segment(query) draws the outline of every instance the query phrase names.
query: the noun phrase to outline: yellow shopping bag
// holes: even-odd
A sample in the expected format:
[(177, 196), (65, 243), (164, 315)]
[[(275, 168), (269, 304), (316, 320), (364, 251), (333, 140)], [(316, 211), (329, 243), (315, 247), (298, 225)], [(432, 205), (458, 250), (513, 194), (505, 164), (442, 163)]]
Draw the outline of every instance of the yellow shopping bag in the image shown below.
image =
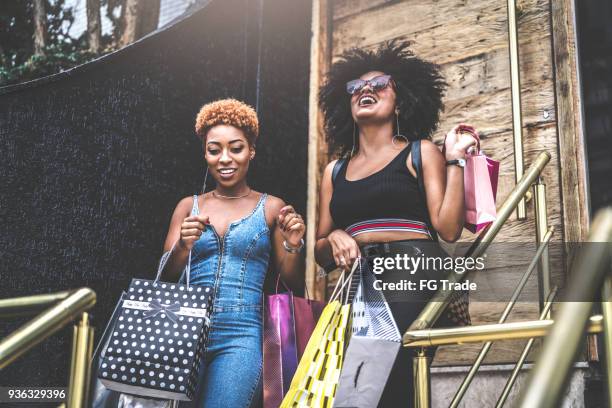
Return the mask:
[[(288, 391), (280, 406), (281, 408), (298, 407), (321, 408), (331, 408), (338, 383), (344, 355), (344, 351), (350, 316), (350, 306), (347, 301), (350, 283), (355, 267), (345, 280), (342, 274), (331, 300), (323, 311), (301, 359)], [(343, 299), (342, 303), (335, 298)]]

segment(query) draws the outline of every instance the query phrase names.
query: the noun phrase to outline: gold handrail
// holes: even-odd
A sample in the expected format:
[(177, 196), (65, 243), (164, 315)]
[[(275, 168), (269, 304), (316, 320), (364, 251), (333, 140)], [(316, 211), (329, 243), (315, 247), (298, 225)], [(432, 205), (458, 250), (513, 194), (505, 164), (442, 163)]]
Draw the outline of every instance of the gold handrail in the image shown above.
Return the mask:
[[(534, 183), (533, 188), (536, 235), (536, 241), (539, 245), (543, 241), (548, 229), (548, 218), (546, 192), (546, 186), (543, 182), (541, 177), (538, 177), (537, 181)], [(543, 309), (546, 298), (551, 291), (552, 282), (550, 268), (550, 264), (548, 248), (546, 248), (540, 260), (538, 279), (538, 291), (539, 295), (540, 311)], [(550, 318), (550, 316), (545, 316), (545, 318)]]
[[(0, 369), (4, 368), (17, 359), (33, 347), (52, 335), (94, 305), (96, 301), (96, 295), (94, 291), (88, 288), (81, 288), (74, 291), (67, 297), (18, 329), (0, 342)], [(36, 297), (27, 297), (6, 300), (2, 306), (7, 310), (15, 310), (13, 305), (27, 302), (23, 299), (31, 299)], [(36, 302), (37, 298), (32, 301)]]
[(52, 306), (12, 333), (0, 342), (0, 370), (12, 363), (33, 347), (51, 336), (80, 315), (81, 319), (78, 325), (74, 328), (72, 354), (67, 399), (61, 406), (71, 408), (81, 408), (87, 406), (91, 366), (90, 362), (93, 348), (93, 329), (89, 325), (89, 315), (85, 312), (96, 304), (96, 295), (94, 291), (88, 288), (81, 288), (73, 291), (66, 291), (50, 294), (38, 295), (0, 300), (0, 316), (18, 316), (31, 314), (45, 307)]
[[(546, 336), (554, 325), (554, 320), (536, 320), (496, 324), (492, 324), (454, 328), (432, 329), (412, 331), (406, 332), (404, 336), (404, 347), (413, 348), (427, 347), (447, 345), (454, 345), (468, 343), (477, 343), (487, 341), (507, 340), (516, 339), (526, 339)], [(586, 328), (586, 333), (601, 333), (603, 330), (603, 315), (594, 315), (589, 318)], [(564, 342), (559, 342), (562, 346)]]
[[(510, 299), (497, 323), (504, 323), (508, 317), (533, 271), (539, 263), (544, 251), (548, 246), (551, 237), (554, 231), (554, 227), (550, 227), (546, 232), (530, 264), (523, 275), (517, 286), (516, 286)], [(467, 390), (488, 352), (492, 346), (492, 342), (485, 343), (471, 368), (461, 384), (450, 405), (450, 408), (456, 408), (467, 391)]]
[(89, 317), (87, 313), (83, 313), (80, 322), (74, 327), (73, 338), (73, 344), (69, 382), (69, 388), (67, 398), (67, 408), (77, 408), (86, 407), (88, 400), (91, 371), (91, 358), (93, 350), (93, 346), (94, 334), (93, 329), (89, 325)]
[(610, 255), (612, 251), (612, 208), (607, 208), (598, 212), (594, 218), (587, 242), (580, 250), (578, 255), (570, 270), (572, 279), (568, 286), (572, 288), (572, 297), (581, 301), (569, 302), (564, 303), (558, 313), (557, 321), (545, 343), (534, 368), (528, 380), (528, 386), (521, 396), (519, 407), (556, 407), (564, 384), (568, 377), (570, 368), (583, 338), (583, 329), (587, 324), (593, 301), (582, 301), (593, 298), (604, 282), (604, 278), (610, 274)]
[[(511, 390), (526, 359), (535, 340), (534, 338), (530, 338), (524, 348), (500, 396), (496, 405), (496, 408), (502, 408), (509, 395)], [(551, 291), (546, 301), (543, 309), (540, 315), (540, 320), (544, 320), (547, 318), (552, 307), (553, 301), (557, 292), (557, 287), (555, 286)]]
[(419, 393), (415, 393), (414, 398), (415, 398), (414, 403), (415, 408), (426, 408), (430, 406), (431, 396), (431, 390), (429, 370), (431, 359), (426, 353), (425, 349), (420, 349), (414, 358), (413, 363), (413, 386), (415, 390), (419, 390)]
[[(523, 175), (524, 166), (523, 155), (522, 124), (521, 99), (520, 78), (519, 50), (516, 11), (516, 0), (507, 0), (508, 16), (508, 29), (511, 90), (512, 114), (515, 173), (515, 179), (517, 186)], [(526, 202), (522, 195), (517, 205), (517, 218), (521, 220), (526, 218)]]
[[(520, 180), (497, 212), (497, 218), (478, 238), (468, 250), (465, 256), (477, 257), (483, 254), (516, 207), (519, 201), (523, 198), (533, 182), (537, 179), (543, 169), (550, 160), (551, 156), (548, 152), (541, 152), (534, 162)], [(439, 289), (409, 328), (408, 331), (412, 331), (426, 329), (432, 327), (447, 306), (451, 296), (452, 290)], [(465, 276), (454, 273), (447, 278), (452, 282), (461, 282)]]
[(63, 291), (54, 293), (36, 295), (14, 298), (4, 299), (0, 299), (0, 317), (14, 317), (30, 315), (38, 313), (43, 309), (48, 307), (58, 302), (67, 298), (73, 291)]

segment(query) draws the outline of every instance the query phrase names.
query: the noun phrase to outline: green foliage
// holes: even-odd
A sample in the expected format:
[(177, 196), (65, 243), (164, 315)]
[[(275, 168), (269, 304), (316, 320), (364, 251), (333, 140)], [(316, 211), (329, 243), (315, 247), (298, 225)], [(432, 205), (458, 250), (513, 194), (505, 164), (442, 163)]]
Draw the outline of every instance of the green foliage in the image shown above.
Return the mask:
[[(73, 38), (68, 34), (74, 19), (72, 7), (66, 7), (65, 0), (46, 0), (47, 22), (47, 46), (45, 50), (45, 55), (33, 55), (33, 40), (34, 26), (32, 1), (26, 0), (11, 0), (9, 1), (0, 1), (0, 86), (17, 83), (64, 71), (82, 63), (89, 61), (98, 56), (88, 51), (85, 33), (80, 38)], [(106, 35), (102, 40), (107, 49), (113, 40)], [(122, 0), (115, 0), (119, 5)]]
[(57, 73), (68, 69), (94, 59), (97, 55), (66, 43), (60, 43), (51, 45), (46, 47), (44, 55), (31, 55), (25, 62), (11, 67), (4, 66), (0, 66), (0, 85), (7, 85), (22, 82)]

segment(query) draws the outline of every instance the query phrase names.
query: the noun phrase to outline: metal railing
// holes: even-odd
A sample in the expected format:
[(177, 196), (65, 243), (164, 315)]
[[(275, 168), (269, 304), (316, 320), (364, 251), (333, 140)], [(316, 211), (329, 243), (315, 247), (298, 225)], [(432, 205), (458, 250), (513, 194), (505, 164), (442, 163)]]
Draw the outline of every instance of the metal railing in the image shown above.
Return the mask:
[[(504, 224), (516, 207), (519, 201), (523, 198), (530, 187), (537, 179), (545, 166), (550, 160), (551, 155), (547, 152), (541, 152), (509, 195), (506, 200), (497, 211), (497, 218), (488, 228), (484, 230), (468, 250), (465, 256), (475, 258), (481, 256), (486, 250)], [(453, 291), (449, 289), (442, 289), (437, 292), (408, 329), (410, 331), (426, 329), (432, 327), (447, 306)], [(449, 282), (460, 283), (466, 276), (454, 273), (448, 277)]]
[[(514, 156), (515, 181), (517, 185), (522, 177), (524, 167), (523, 148), (522, 125), (521, 97), (520, 76), (519, 49), (516, 4), (516, 0), (507, 0), (508, 22), (508, 47), (509, 53), (512, 113), (513, 136)], [(522, 195), (516, 206), (518, 219), (522, 220), (526, 218), (526, 201)]]
[[(553, 233), (554, 229), (550, 228), (544, 236), (543, 242), (539, 246), (531, 262), (515, 289), (498, 322), (500, 324), (504, 323), (510, 314), (527, 282), (533, 271), (540, 261), (545, 249), (547, 249), (549, 241)], [(468, 388), (489, 351), (492, 346), (492, 341), (488, 341), (482, 348), (478, 356), (458, 390), (450, 405), (451, 408), (456, 408), (467, 391)], [(556, 294), (556, 288), (551, 295)], [(545, 315), (542, 319), (546, 317)]]
[[(411, 331), (406, 332), (404, 336), (404, 347), (414, 348), (428, 347), (469, 343), (479, 343), (485, 341), (493, 341), (513, 339), (525, 339), (541, 337), (547, 336), (554, 325), (554, 320), (535, 320), (518, 322), (489, 324), (483, 325), (453, 328), (445, 328)], [(585, 332), (590, 333), (600, 333), (603, 331), (604, 319), (602, 315), (595, 315), (589, 317), (586, 321)], [(582, 331), (578, 333), (582, 336)]]
[[(506, 401), (522, 367), (533, 345), (535, 338), (530, 338), (524, 348), (501, 394), (496, 405), (496, 408), (501, 408)], [(544, 320), (548, 317), (557, 292), (556, 286), (551, 292), (546, 302), (545, 306), (540, 315), (540, 320)]]
[[(544, 344), (533, 371), (528, 380), (527, 388), (521, 397), (519, 407), (556, 407), (561, 396), (561, 392), (568, 378), (572, 364), (584, 339), (584, 327), (590, 327), (589, 321), (594, 299), (598, 293), (602, 293), (604, 316), (603, 323), (605, 346), (606, 351), (612, 350), (610, 335), (612, 320), (610, 313), (610, 284), (612, 263), (612, 207), (598, 212), (593, 220), (586, 244), (581, 247), (577, 257), (570, 270), (571, 280), (568, 287), (572, 288), (572, 302), (565, 302), (561, 307), (556, 318), (556, 322)], [(610, 385), (610, 353), (606, 356), (608, 381)], [(608, 393), (609, 407), (612, 402), (609, 388)]]
[[(536, 228), (536, 240), (539, 246), (530, 264), (513, 293), (510, 300), (497, 323), (504, 323), (512, 310), (533, 271), (537, 265), (539, 269), (538, 278), (539, 297), (541, 314), (540, 321), (549, 318), (552, 301), (556, 295), (557, 289), (550, 289), (551, 283), (551, 278), (549, 261), (548, 244), (555, 228), (548, 225), (548, 218), (546, 194), (546, 187), (539, 175), (533, 186), (534, 207)], [(485, 343), (475, 361), (457, 391), (450, 404), (450, 408), (457, 408), (468, 389), (483, 361), (492, 346), (492, 341)], [(535, 339), (530, 339), (524, 349), (506, 385), (496, 406), (501, 407), (504, 403), (532, 346)]]
[[(593, 221), (587, 244), (582, 247), (570, 270), (571, 280), (567, 287), (572, 288), (570, 301), (563, 304), (554, 320), (547, 319), (557, 288), (553, 288), (540, 314), (540, 320), (508, 323), (501, 323), (458, 328), (409, 330), (403, 336), (403, 347), (418, 348), (417, 355), (414, 359), (415, 407), (430, 407), (429, 361), (425, 356), (425, 348), (435, 346), (517, 339), (529, 339), (496, 405), (500, 408), (504, 404), (532, 345), (535, 338), (548, 337), (527, 382), (527, 386), (520, 398), (519, 407), (557, 407), (573, 363), (586, 334), (604, 333), (608, 390), (608, 404), (612, 406), (611, 386), (612, 352), (612, 280), (612, 207), (599, 212)], [(591, 316), (593, 302), (583, 300), (592, 299), (601, 291), (603, 315)], [(533, 269), (533, 264), (539, 260), (535, 257), (527, 272)], [(537, 252), (541, 255), (542, 244)]]
[(87, 406), (89, 381), (91, 370), (90, 364), (93, 347), (93, 329), (89, 324), (89, 317), (87, 311), (96, 304), (96, 293), (89, 288), (81, 288), (73, 291), (65, 291), (52, 294), (37, 295), (0, 300), (0, 317), (9, 317), (29, 315), (37, 313), (46, 308), (43, 312), (0, 341), (0, 370), (17, 360), (29, 350), (54, 334), (64, 327), (80, 317), (78, 324), (74, 327), (71, 365), (66, 406), (70, 408), (79, 408)]
[[(465, 257), (477, 257), (482, 256), (497, 234), (533, 184), (537, 181), (540, 183), (540, 174), (552, 156), (547, 152), (542, 152), (521, 178), (508, 197), (498, 210), (496, 220), (483, 231), (466, 253)], [(408, 329), (403, 338), (404, 347), (416, 347), (411, 336), (420, 331), (427, 333), (445, 309), (452, 294), (452, 289), (439, 289)], [(429, 368), (430, 358), (426, 356), (425, 348), (421, 348), (414, 357), (413, 368), (414, 376), (415, 398), (414, 405), (418, 408), (430, 407), (430, 377)], [(453, 404), (458, 404), (490, 346), (485, 345), (478, 359), (461, 386)], [(543, 236), (537, 238), (541, 242), (537, 253), (537, 257), (532, 263), (523, 280), (527, 278), (540, 258), (552, 233), (550, 229)], [(450, 282), (459, 283), (465, 279), (465, 275), (454, 273), (447, 278)], [(545, 196), (535, 202), (540, 207), (544, 206), (542, 213), (546, 211), (546, 206)], [(470, 333), (478, 327), (462, 328)], [(514, 298), (522, 290), (523, 283), (515, 292)], [(512, 308), (514, 301), (507, 308), (507, 313)], [(543, 279), (550, 281), (550, 276), (546, 275)], [(426, 343), (420, 347), (429, 347)], [(504, 321), (507, 316), (502, 316)]]

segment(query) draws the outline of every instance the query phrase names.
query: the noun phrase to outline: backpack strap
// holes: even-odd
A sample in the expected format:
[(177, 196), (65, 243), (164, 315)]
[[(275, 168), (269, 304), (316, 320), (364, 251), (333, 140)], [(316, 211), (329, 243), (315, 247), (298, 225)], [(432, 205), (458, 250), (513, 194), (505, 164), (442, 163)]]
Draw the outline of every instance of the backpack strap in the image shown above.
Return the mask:
[(411, 143), (411, 150), (412, 154), (411, 159), (412, 165), (417, 175), (417, 179), (418, 187), (424, 201), (426, 218), (425, 221), (430, 232), (433, 241), (438, 242), (438, 237), (436, 232), (431, 222), (427, 206), (427, 201), (424, 182), (423, 175), (422, 167), (421, 150), (421, 140), (417, 140), (412, 142)]
[(332, 172), (332, 183), (334, 187), (338, 175), (341, 169), (345, 163), (346, 162), (346, 158), (341, 158), (336, 161), (336, 162), (333, 167)]
[[(339, 173), (343, 166), (346, 162), (346, 158), (339, 158), (333, 166), (331, 178), (332, 178), (332, 186), (335, 187), (336, 180)], [(336, 264), (332, 262), (331, 264), (323, 266), (323, 270), (327, 273), (328, 273), (336, 269)]]

